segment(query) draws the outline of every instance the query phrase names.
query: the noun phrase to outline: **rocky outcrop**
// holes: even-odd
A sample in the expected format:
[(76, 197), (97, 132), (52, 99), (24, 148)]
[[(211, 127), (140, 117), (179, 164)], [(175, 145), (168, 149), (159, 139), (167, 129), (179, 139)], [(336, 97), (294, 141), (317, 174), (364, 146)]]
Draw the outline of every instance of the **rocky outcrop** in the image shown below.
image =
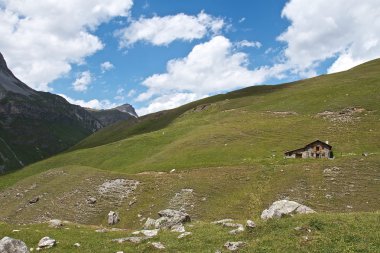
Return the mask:
[(108, 214), (108, 224), (110, 225), (114, 225), (120, 221), (120, 219), (118, 213), (114, 212), (115, 211), (110, 211)]
[(26, 245), (23, 241), (15, 239), (9, 237), (5, 237), (0, 240), (0, 252), (3, 253), (29, 253), (28, 247)]
[(275, 202), (269, 207), (270, 208), (264, 210), (261, 215), (261, 218), (265, 220), (273, 218), (280, 218), (287, 215), (300, 214), (316, 213), (315, 212), (315, 211), (308, 207), (304, 205), (298, 203), (294, 201), (284, 200), (280, 200)]
[(233, 223), (233, 220), (231, 219), (224, 219), (220, 220), (212, 222), (212, 224), (223, 225), (221, 226), (227, 227), (236, 228), (230, 231), (229, 230), (229, 235), (230, 234), (234, 235), (243, 232), (245, 230), (243, 225), (238, 223)]
[(184, 228), (182, 225), (183, 223), (191, 221), (190, 217), (187, 213), (171, 209), (166, 209), (158, 212), (158, 215), (161, 217), (156, 220), (152, 219), (153, 218), (148, 218), (145, 223), (144, 226), (145, 229), (153, 228), (158, 229), (170, 229), (179, 230), (176, 232), (184, 232)]

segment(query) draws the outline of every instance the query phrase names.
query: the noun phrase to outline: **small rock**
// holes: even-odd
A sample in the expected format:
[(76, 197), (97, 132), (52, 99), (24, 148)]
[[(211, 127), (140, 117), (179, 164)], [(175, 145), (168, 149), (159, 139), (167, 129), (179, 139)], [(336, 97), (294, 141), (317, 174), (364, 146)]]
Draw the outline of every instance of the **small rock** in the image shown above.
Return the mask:
[(80, 243), (75, 243), (74, 246), (76, 247), (80, 247), (81, 246)]
[(185, 228), (182, 224), (179, 224), (175, 225), (171, 227), (171, 231), (174, 232), (182, 233), (186, 232), (185, 229)]
[(231, 251), (235, 251), (239, 249), (245, 245), (245, 243), (241, 241), (236, 241), (238, 242), (226, 242), (224, 245), (224, 247)]
[(127, 242), (131, 242), (136, 244), (140, 243), (145, 240), (149, 239), (151, 237), (128, 237), (124, 238), (120, 238), (111, 240), (114, 242), (122, 243)]
[(48, 222), (49, 223), (49, 227), (56, 228), (61, 228), (63, 225), (62, 221), (58, 219), (53, 219)]
[(367, 154), (369, 153), (365, 152), (361, 154), (363, 155), (361, 156), (367, 157), (369, 155)]
[(160, 242), (152, 242), (151, 244), (154, 248), (159, 249), (165, 249), (165, 246)]
[(183, 238), (192, 234), (191, 232), (185, 232), (181, 234), (176, 238), (180, 239)]
[(30, 200), (29, 199), (29, 204), (33, 204), (38, 202), (40, 198), (39, 197), (38, 195), (37, 197), (35, 197)]
[(90, 204), (95, 204), (97, 201), (97, 199), (93, 197), (91, 197), (87, 199), (87, 203)]
[(136, 231), (132, 234), (137, 235), (142, 234), (147, 237), (154, 237), (158, 235), (159, 229), (155, 229), (151, 230), (144, 230)]
[(222, 225), (226, 223), (230, 223), (233, 222), (233, 219), (221, 219), (223, 220), (220, 220), (216, 221), (210, 223), (212, 224), (222, 224)]
[(173, 173), (177, 170), (173, 169), (169, 171), (171, 172), (169, 173)]
[(28, 247), (26, 245), (23, 241), (15, 239), (9, 237), (5, 237), (0, 240), (0, 252), (3, 253), (29, 253)]
[(255, 225), (254, 221), (250, 220), (247, 220), (246, 223), (246, 227), (250, 229), (252, 229), (256, 227), (256, 223)]
[(144, 229), (150, 229), (155, 227), (155, 222), (157, 221), (151, 218), (148, 218), (145, 223), (144, 225)]
[(108, 223), (109, 225), (113, 225), (119, 222), (120, 220), (120, 219), (117, 213), (113, 211), (110, 211), (108, 214)]
[(12, 232), (20, 232), (20, 230), (12, 230)]
[(125, 253), (122, 251), (118, 251), (115, 253)]
[(40, 248), (50, 248), (54, 246), (55, 244), (56, 246), (56, 240), (46, 236), (47, 237), (44, 237), (39, 241), (38, 246)]

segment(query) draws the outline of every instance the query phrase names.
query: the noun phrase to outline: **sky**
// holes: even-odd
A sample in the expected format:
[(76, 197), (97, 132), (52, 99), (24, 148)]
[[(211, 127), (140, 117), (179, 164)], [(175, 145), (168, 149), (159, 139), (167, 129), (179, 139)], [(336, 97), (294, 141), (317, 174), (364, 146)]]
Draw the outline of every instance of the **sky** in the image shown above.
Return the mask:
[(64, 0), (0, 0), (0, 49), (13, 73), (34, 89), (51, 92), (65, 97), (69, 102), (97, 109), (107, 109), (126, 103), (132, 104), (140, 115), (172, 108), (209, 96), (249, 86), (264, 84), (277, 84), (346, 70), (364, 62), (380, 57), (380, 0), (320, 0), (316, 1), (302, 0), (128, 0)]

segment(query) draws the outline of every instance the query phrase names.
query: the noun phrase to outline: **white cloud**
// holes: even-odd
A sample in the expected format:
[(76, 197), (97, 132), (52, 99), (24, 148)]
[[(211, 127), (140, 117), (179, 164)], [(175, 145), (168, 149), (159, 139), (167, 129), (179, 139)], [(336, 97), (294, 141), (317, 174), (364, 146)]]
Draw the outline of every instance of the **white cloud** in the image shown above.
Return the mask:
[(202, 96), (192, 93), (176, 93), (172, 94), (169, 94), (163, 95), (157, 98), (150, 102), (148, 106), (136, 110), (137, 114), (141, 116), (151, 113), (159, 111), (164, 110), (175, 108), (181, 105), (206, 97), (207, 96)]
[(199, 39), (204, 37), (208, 33), (216, 34), (224, 27), (224, 20), (220, 18), (216, 18), (201, 11), (197, 16), (192, 16), (182, 13), (175, 15), (165, 16), (163, 17), (155, 16), (151, 18), (145, 18), (143, 17), (138, 20), (134, 21), (126, 28), (118, 32), (120, 39), (120, 46), (123, 47), (129, 46), (139, 41), (143, 41), (148, 42), (154, 45), (167, 45), (176, 40), (190, 41), (194, 39)]
[(85, 91), (87, 90), (90, 83), (91, 83), (92, 79), (91, 73), (88, 71), (84, 71), (79, 75), (72, 85), (75, 91), (81, 91), (79, 92)]
[(94, 99), (87, 101), (83, 100), (79, 100), (73, 99), (63, 94), (58, 94), (61, 96), (66, 99), (69, 103), (78, 105), (82, 107), (88, 108), (99, 109), (109, 109), (118, 106), (118, 104), (113, 103), (108, 100), (102, 100)]
[(246, 19), (247, 18), (243, 17), (237, 22), (241, 23), (245, 21)]
[(248, 70), (248, 59), (246, 54), (241, 52), (235, 52), (232, 43), (226, 38), (222, 36), (216, 36), (209, 41), (195, 46), (189, 54), (185, 58), (172, 60), (167, 63), (167, 72), (162, 74), (155, 74), (145, 79), (142, 84), (149, 89), (144, 93), (140, 94), (136, 100), (141, 101), (147, 100), (156, 95), (187, 92), (197, 94), (197, 96), (202, 96), (210, 94), (258, 84), (263, 82), (270, 75), (272, 75), (273, 70), (267, 67), (263, 67), (253, 70)]
[(244, 40), (240, 41), (236, 43), (235, 43), (238, 48), (249, 47), (257, 48), (261, 48), (262, 46), (262, 44), (258, 41), (253, 41)]
[(67, 73), (71, 70), (71, 64), (83, 62), (86, 57), (103, 48), (103, 45), (99, 38), (92, 33), (101, 23), (106, 22), (116, 16), (127, 16), (132, 4), (132, 0), (112, 0), (108, 1), (96, 0), (79, 1), (75, 0), (41, 0), (37, 1), (31, 0), (0, 0), (0, 49), (15, 75), (32, 87), (39, 90), (50, 90), (49, 83)]
[(113, 67), (114, 69), (114, 66), (111, 62), (107, 61), (102, 63), (101, 63), (100, 67), (103, 74), (104, 73), (107, 71), (112, 69)]
[(134, 89), (132, 89), (128, 92), (127, 97), (132, 97), (136, 94), (136, 90)]
[(380, 1), (376, 0), (357, 1), (355, 0), (337, 0), (333, 1), (325, 0), (313, 1), (291, 0), (285, 7), (282, 12), (282, 16), (290, 20), (291, 24), (285, 32), (279, 36), (279, 40), (288, 43), (284, 53), (286, 58), (286, 65), (296, 71), (305, 73), (313, 70), (323, 61), (330, 58), (336, 58), (335, 62), (331, 66), (328, 71), (333, 72), (345, 70), (364, 62), (380, 56)]

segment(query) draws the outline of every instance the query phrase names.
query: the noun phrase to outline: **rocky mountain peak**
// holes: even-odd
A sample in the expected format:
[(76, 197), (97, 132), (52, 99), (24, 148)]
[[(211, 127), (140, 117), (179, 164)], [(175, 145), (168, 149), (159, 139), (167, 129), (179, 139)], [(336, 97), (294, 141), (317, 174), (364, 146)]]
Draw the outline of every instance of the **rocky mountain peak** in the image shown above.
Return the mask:
[(138, 118), (138, 116), (133, 106), (129, 104), (124, 104), (122, 105), (121, 105), (115, 108), (117, 110), (121, 112), (127, 113), (136, 118)]
[(26, 96), (33, 95), (37, 95), (37, 92), (29, 87), (21, 81), (16, 77), (14, 75), (8, 67), (6, 62), (3, 56), (0, 51), (0, 99), (6, 96), (6, 94), (10, 92), (13, 93), (20, 94)]

